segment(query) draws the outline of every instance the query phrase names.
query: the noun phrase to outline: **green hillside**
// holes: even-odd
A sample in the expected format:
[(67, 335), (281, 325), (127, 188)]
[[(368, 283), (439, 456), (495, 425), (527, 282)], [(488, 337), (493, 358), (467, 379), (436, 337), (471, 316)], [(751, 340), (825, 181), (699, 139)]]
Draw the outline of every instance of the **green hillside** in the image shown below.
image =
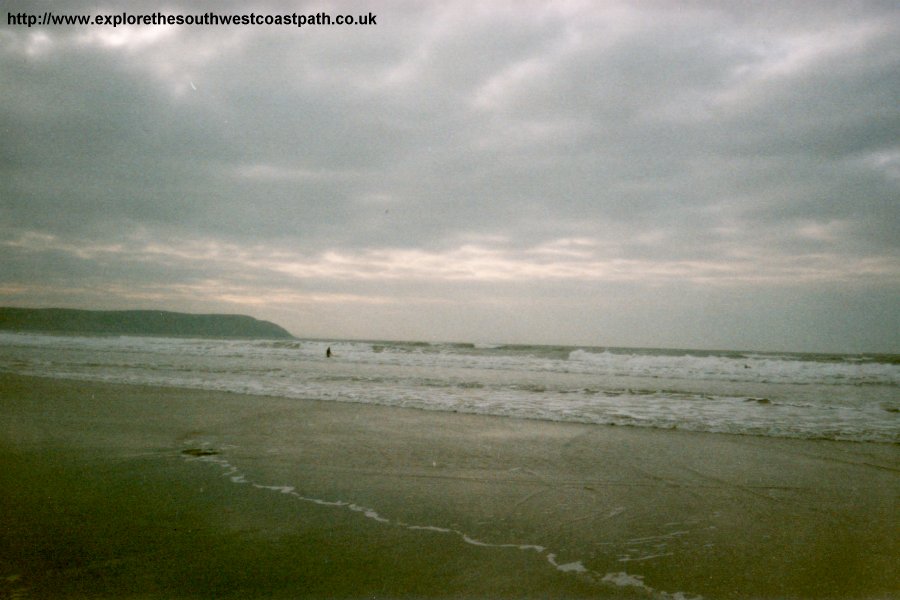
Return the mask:
[(98, 311), (52, 308), (44, 309), (33, 309), (0, 307), (0, 330), (27, 331), (55, 333), (77, 333), (193, 337), (276, 339), (293, 338), (291, 334), (276, 324), (243, 315), (209, 314), (191, 314), (154, 310)]

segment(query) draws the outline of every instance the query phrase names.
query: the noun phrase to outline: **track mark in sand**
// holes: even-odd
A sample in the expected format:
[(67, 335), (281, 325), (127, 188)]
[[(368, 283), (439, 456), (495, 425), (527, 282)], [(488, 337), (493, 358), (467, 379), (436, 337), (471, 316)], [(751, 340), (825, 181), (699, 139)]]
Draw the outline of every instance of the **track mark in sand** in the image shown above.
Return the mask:
[(508, 512), (510, 514), (524, 504), (528, 502), (532, 499), (547, 492), (550, 489), (546, 487), (534, 491), (515, 502), (510, 508)]
[[(577, 560), (561, 563), (557, 559), (557, 554), (549, 551), (545, 546), (534, 544), (486, 542), (473, 537), (458, 529), (430, 525), (412, 524), (383, 516), (374, 509), (343, 500), (328, 500), (305, 496), (298, 492), (294, 486), (261, 484), (251, 481), (238, 469), (216, 451), (206, 448), (185, 450), (180, 454), (187, 461), (208, 463), (219, 467), (223, 471), (222, 476), (237, 484), (244, 485), (257, 489), (275, 492), (289, 496), (297, 500), (315, 505), (345, 509), (357, 513), (373, 521), (402, 528), (411, 531), (418, 531), (455, 536), (465, 543), (476, 547), (511, 549), (533, 552), (543, 556), (552, 567), (561, 572), (575, 574), (595, 584), (605, 586), (634, 587), (646, 593), (649, 597), (664, 600), (703, 600), (698, 596), (687, 596), (681, 592), (671, 593), (657, 590), (645, 584), (642, 577), (622, 572), (604, 574), (588, 569), (581, 560)], [(623, 512), (625, 508), (619, 507), (609, 512), (603, 520), (609, 519)], [(642, 560), (648, 560), (657, 556), (647, 556)]]
[(790, 490), (801, 489), (788, 486), (773, 486), (745, 485), (729, 481), (723, 478), (705, 473), (695, 468), (685, 465), (680, 467), (704, 480), (712, 482), (722, 488), (735, 490), (772, 502), (782, 502), (783, 499), (771, 496), (765, 491), (774, 489), (783, 490)]
[(601, 516), (597, 516), (600, 511), (595, 511), (585, 515), (577, 517), (561, 522), (560, 525), (568, 525), (573, 523), (591, 519), (597, 522), (604, 522), (626, 511), (626, 507), (618, 507)]
[(189, 448), (182, 451), (182, 454), (189, 456), (198, 457), (207, 456), (211, 456), (219, 454), (219, 452), (211, 449), (205, 448)]

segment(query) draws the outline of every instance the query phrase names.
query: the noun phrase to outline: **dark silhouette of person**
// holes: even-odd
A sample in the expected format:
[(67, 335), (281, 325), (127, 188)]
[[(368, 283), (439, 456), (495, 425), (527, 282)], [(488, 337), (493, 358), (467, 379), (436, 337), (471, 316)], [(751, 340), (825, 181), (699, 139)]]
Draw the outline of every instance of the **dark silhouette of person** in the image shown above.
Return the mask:
[(331, 356), (332, 355), (330, 345), (326, 350), (326, 358), (330, 358)]

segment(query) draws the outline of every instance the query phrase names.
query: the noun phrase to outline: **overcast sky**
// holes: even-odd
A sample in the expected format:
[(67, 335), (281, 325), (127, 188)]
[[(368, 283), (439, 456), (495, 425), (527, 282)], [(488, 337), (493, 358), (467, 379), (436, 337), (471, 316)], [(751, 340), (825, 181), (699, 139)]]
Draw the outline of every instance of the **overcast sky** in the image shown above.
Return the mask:
[[(376, 26), (244, 26), (36, 27), (0, 25), (0, 305), (243, 313), (274, 321), (303, 337), (900, 353), (900, 10), (896, 2), (427, 1), (190, 3), (178, 0), (153, 8), (171, 14), (215, 12), (377, 14)], [(6, 10), (100, 14), (148, 12), (147, 4), (27, 2)]]

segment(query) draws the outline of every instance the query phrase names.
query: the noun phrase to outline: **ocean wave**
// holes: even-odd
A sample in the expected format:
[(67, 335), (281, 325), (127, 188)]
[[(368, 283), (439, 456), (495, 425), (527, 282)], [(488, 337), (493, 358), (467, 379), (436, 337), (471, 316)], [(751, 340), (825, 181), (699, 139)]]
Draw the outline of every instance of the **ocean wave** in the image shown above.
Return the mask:
[[(0, 371), (75, 379), (196, 388), (292, 398), (365, 403), (545, 420), (784, 437), (819, 438), (897, 443), (900, 439), (900, 412), (896, 401), (900, 367), (886, 362), (827, 360), (792, 355), (783, 360), (773, 353), (695, 352), (528, 346), (479, 347), (475, 345), (311, 340), (269, 341), (198, 340), (159, 338), (49, 336), (0, 333)], [(324, 357), (329, 346), (333, 358)]]

